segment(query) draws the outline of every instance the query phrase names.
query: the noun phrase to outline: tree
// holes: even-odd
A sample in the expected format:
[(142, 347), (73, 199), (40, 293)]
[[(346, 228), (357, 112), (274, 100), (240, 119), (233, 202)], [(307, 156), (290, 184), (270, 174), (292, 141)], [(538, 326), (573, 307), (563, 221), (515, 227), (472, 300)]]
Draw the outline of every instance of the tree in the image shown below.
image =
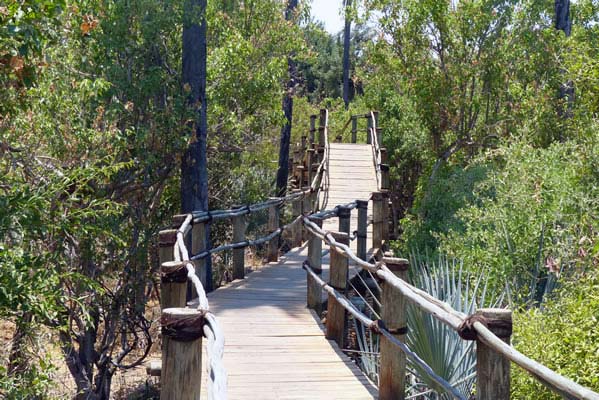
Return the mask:
[(351, 96), (350, 89), (350, 42), (351, 20), (351, 14), (352, 0), (344, 0), (344, 11), (345, 17), (344, 34), (343, 57), (343, 98), (345, 105), (346, 109), (348, 109)]
[[(183, 89), (189, 92), (187, 101), (189, 105), (195, 112), (195, 117), (192, 126), (193, 131), (191, 140), (181, 162), (181, 209), (183, 213), (208, 210), (208, 181), (207, 158), (207, 134), (208, 126), (207, 119), (206, 78), (207, 72), (206, 67), (207, 55), (206, 32), (206, 0), (186, 0), (184, 4), (182, 72)], [(212, 275), (210, 258), (206, 258), (206, 291), (212, 290)], [(209, 225), (206, 225), (206, 238), (210, 237)]]
[[(296, 84), (296, 68), (293, 51), (287, 58), (288, 70), (289, 78), (286, 85), (286, 91), (283, 98), (282, 106), (285, 117), (285, 122), (281, 130), (280, 138), (279, 159), (276, 183), (277, 196), (284, 196), (286, 192), (289, 167), (289, 152), (293, 111), (293, 97)], [(298, 1), (296, 0), (288, 0), (285, 12), (285, 20), (289, 22), (293, 20)]]
[[(570, 37), (572, 24), (570, 16), (570, 0), (555, 0), (555, 8), (554, 25), (556, 29), (564, 32), (566, 37)], [(559, 95), (559, 99), (564, 101), (567, 103), (565, 113), (563, 104), (558, 106), (558, 114), (564, 118), (568, 118), (571, 117), (571, 112), (574, 100), (574, 86), (572, 81), (569, 80), (560, 86)], [(560, 132), (560, 139), (564, 140), (564, 134)], [(561, 73), (565, 74), (565, 70)]]

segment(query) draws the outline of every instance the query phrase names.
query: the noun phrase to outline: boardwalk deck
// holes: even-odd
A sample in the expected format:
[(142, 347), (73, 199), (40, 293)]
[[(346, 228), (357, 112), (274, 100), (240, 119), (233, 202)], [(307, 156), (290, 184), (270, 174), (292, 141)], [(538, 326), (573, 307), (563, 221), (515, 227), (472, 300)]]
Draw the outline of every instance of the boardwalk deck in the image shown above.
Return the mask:
[[(254, 399), (259, 400), (308, 399), (313, 400), (324, 399), (357, 400), (376, 398), (376, 389), (351, 360), (343, 354), (335, 343), (325, 338), (322, 325), (314, 313), (306, 308), (306, 272), (300, 267), (307, 255), (306, 245), (286, 253), (279, 263), (273, 263), (248, 275), (246, 279), (234, 282), (209, 294), (210, 306), (223, 327), (225, 338), (224, 362), (228, 375), (228, 389), (229, 399)], [(206, 377), (203, 373), (202, 399), (206, 398)], [(328, 274), (328, 257), (323, 257), (324, 276)]]
[[(339, 204), (345, 204), (356, 200), (369, 200), (371, 193), (377, 191), (376, 173), (373, 164), (372, 146), (365, 144), (353, 144), (331, 143), (329, 159), (329, 180), (327, 208), (332, 208)], [(324, 222), (323, 229), (333, 231), (338, 231), (338, 218), (331, 218)], [(350, 225), (350, 232), (357, 230), (357, 212), (353, 210)], [(372, 219), (372, 202), (369, 202), (368, 219)], [(367, 229), (368, 238), (372, 238), (372, 227), (370, 224)], [(352, 241), (350, 248), (356, 252), (356, 241)], [(367, 247), (371, 247), (371, 243), (367, 243)]]

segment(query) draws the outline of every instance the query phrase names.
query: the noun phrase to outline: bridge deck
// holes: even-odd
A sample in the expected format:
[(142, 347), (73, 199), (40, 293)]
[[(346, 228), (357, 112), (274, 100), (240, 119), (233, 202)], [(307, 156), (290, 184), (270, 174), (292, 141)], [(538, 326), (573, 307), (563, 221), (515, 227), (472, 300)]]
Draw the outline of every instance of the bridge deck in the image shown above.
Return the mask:
[[(373, 163), (372, 147), (368, 144), (358, 144), (330, 143), (328, 200), (326, 208), (332, 208), (340, 204), (346, 204), (355, 200), (369, 200), (371, 193), (377, 191), (377, 185), (376, 174)], [(324, 230), (338, 231), (338, 218), (332, 218), (325, 221), (323, 225)], [(353, 211), (350, 225), (350, 233), (357, 229), (357, 212)], [(368, 219), (372, 219), (372, 202), (369, 202)], [(372, 224), (367, 227), (368, 238), (372, 238)], [(353, 241), (350, 246), (356, 252), (356, 241)]]
[[(376, 398), (376, 389), (349, 358), (343, 354), (335, 343), (325, 338), (322, 325), (313, 312), (306, 308), (306, 272), (300, 267), (307, 255), (307, 247), (290, 250), (278, 263), (272, 263), (248, 275), (246, 279), (237, 281), (215, 291), (209, 295), (210, 306), (223, 327), (225, 338), (224, 362), (228, 375), (228, 399), (258, 399), (262, 400), (299, 399), (334, 399), (347, 400)], [(323, 257), (324, 278), (327, 278), (328, 257)], [(204, 386), (201, 398), (206, 398), (205, 382), (207, 377), (203, 374)]]

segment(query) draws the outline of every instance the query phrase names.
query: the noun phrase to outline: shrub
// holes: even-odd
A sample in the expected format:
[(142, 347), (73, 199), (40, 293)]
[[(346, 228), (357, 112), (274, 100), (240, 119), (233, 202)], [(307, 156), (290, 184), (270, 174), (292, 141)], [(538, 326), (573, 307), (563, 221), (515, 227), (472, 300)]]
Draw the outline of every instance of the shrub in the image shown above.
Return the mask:
[[(554, 298), (547, 302), (543, 310), (536, 308), (514, 314), (514, 327), (513, 344), (520, 351), (551, 369), (595, 391), (599, 391), (599, 322), (599, 271), (596, 266), (591, 272), (563, 285)], [(514, 366), (512, 372), (512, 398), (537, 400), (558, 399), (561, 397), (551, 392), (525, 371)]]

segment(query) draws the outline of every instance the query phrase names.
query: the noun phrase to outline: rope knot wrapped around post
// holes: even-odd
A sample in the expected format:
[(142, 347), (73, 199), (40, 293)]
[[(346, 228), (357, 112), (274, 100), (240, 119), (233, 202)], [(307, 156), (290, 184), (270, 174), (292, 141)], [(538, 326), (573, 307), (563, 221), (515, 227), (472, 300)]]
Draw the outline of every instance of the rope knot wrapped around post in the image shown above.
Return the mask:
[(400, 328), (392, 329), (387, 328), (387, 327), (382, 319), (375, 319), (377, 320), (373, 320), (369, 327), (372, 331), (378, 334), (382, 334), (382, 331), (385, 330), (390, 333), (396, 335), (404, 335), (408, 333), (408, 327), (406, 326)]
[(479, 322), (492, 331), (498, 338), (509, 338), (512, 333), (512, 322), (504, 319), (495, 319), (486, 317), (478, 312), (465, 318), (458, 328), (458, 334), (462, 339), (472, 341), (477, 340), (477, 333), (474, 327), (474, 323)]
[(191, 342), (203, 337), (203, 327), (205, 322), (204, 313), (202, 312), (196, 312), (196, 313), (184, 316), (179, 315), (175, 316), (169, 313), (163, 313), (161, 319), (162, 335), (178, 342)]
[(166, 262), (162, 263), (160, 274), (162, 283), (186, 283), (188, 278), (188, 271), (184, 262)]

